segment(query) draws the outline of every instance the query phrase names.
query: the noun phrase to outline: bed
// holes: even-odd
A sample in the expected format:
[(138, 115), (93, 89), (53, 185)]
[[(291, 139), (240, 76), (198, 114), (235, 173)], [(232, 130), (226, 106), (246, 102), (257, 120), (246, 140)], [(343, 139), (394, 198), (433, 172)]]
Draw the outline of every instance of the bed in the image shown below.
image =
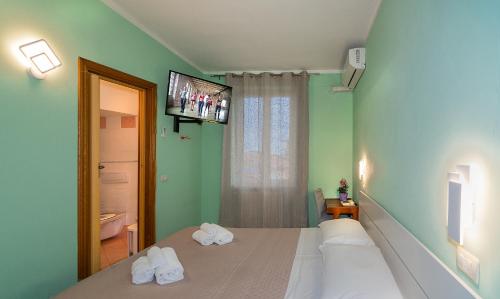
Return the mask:
[(163, 286), (152, 283), (141, 285), (132, 285), (130, 275), (131, 263), (146, 252), (143, 251), (134, 256), (93, 275), (61, 293), (55, 298), (186, 298), (289, 298), (317, 298), (318, 285), (321, 281), (322, 258), (318, 248), (321, 237), (318, 228), (291, 229), (257, 229), (235, 228), (230, 230), (236, 235), (232, 243), (221, 246), (200, 246), (190, 237), (197, 227), (188, 227), (157, 243), (159, 247), (169, 246), (175, 249), (185, 270), (185, 279), (179, 282)]
[(184, 280), (163, 286), (152, 283), (141, 285), (132, 285), (130, 271), (132, 262), (147, 252), (143, 251), (82, 281), (59, 294), (56, 298), (183, 298), (253, 298), (272, 299), (276, 298), (297, 299), (336, 298), (394, 298), (376, 296), (392, 290), (398, 298), (480, 298), (477, 294), (471, 289), (386, 211), (367, 195), (360, 192), (360, 228), (369, 238), (373, 246), (354, 246), (348, 247), (337, 245), (326, 250), (320, 245), (325, 237), (319, 228), (292, 228), (268, 229), (236, 228), (230, 229), (235, 237), (232, 243), (221, 246), (201, 246), (190, 237), (197, 227), (186, 228), (157, 243), (159, 247), (169, 246), (174, 248), (184, 268)]

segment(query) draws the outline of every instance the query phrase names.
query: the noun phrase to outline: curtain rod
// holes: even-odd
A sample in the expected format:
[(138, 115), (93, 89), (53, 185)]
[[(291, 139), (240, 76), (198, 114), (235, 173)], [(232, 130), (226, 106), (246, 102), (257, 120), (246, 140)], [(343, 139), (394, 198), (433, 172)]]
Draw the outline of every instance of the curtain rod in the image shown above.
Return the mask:
[[(227, 75), (223, 74), (211, 74), (210, 77), (215, 77), (221, 79), (219, 78), (224, 77)], [(271, 76), (281, 76), (284, 74), (282, 73), (270, 73)], [(232, 73), (235, 76), (243, 76), (244, 73), (239, 73), (241, 74), (236, 73)], [(306, 73), (309, 75), (319, 75), (322, 73)], [(254, 75), (259, 75), (263, 73), (250, 73), (250, 72), (247, 74)], [(292, 72), (292, 75), (300, 75), (300, 73), (296, 73)], [(232, 74), (231, 73), (227, 73), (230, 74)], [(267, 72), (262, 72), (265, 73)]]

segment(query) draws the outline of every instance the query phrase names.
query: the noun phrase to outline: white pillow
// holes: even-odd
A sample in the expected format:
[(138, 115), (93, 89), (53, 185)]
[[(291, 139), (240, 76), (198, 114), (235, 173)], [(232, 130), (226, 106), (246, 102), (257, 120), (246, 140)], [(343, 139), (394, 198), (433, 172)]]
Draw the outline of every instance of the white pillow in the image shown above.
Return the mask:
[(365, 230), (358, 221), (351, 219), (346, 218), (344, 219), (337, 219), (325, 221), (319, 225), (322, 233), (323, 240), (320, 246), (320, 250), (324, 245), (329, 244), (359, 245), (370, 246), (375, 246), (373, 241), (366, 232)]
[(323, 269), (322, 299), (355, 299), (401, 299), (403, 298), (391, 272), (384, 259), (378, 247), (370, 246), (334, 245), (329, 244), (323, 247), (324, 262)]

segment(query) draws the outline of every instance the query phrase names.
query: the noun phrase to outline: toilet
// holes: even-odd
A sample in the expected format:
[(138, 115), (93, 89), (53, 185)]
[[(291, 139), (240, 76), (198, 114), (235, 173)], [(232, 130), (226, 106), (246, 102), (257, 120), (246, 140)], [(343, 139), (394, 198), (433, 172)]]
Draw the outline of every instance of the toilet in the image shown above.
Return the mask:
[(100, 215), (100, 240), (104, 240), (115, 236), (119, 234), (125, 224), (125, 213), (104, 213)]

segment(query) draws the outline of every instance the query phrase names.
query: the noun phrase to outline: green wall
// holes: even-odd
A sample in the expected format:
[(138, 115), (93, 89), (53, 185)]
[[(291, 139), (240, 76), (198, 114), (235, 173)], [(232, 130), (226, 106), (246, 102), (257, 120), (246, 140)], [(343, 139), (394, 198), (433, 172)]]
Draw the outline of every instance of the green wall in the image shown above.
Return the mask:
[[(201, 195), (200, 199), (201, 203), (201, 222), (218, 223), (219, 219), (220, 198), (221, 190), (222, 160), (223, 138), (225, 125), (207, 123), (203, 123), (202, 127), (201, 146)], [(209, 75), (204, 75), (203, 78), (207, 80), (224, 84), (225, 80), (223, 76), (214, 77)]]
[(354, 169), (360, 159), (366, 158), (368, 175), (364, 186), (358, 183), (356, 189), (363, 189), (383, 206), (446, 264), (464, 278), (455, 265), (456, 247), (447, 241), (446, 222), (447, 171), (453, 171), (456, 164), (473, 163), (479, 170), (480, 183), (475, 225), (466, 231), (464, 247), (480, 259), (480, 284), (476, 288), (484, 298), (498, 298), (500, 293), (500, 257), (497, 249), (500, 245), (500, 226), (497, 215), (500, 208), (500, 186), (497, 182), (500, 178), (500, 71), (500, 1), (432, 0), (408, 1), (384, 0), (367, 43), (367, 69), (354, 93)]
[(202, 160), (201, 165), (201, 222), (218, 223), (219, 219), (220, 198), (221, 190), (221, 175), (223, 134), (224, 126), (216, 124), (204, 123), (202, 127), (201, 148), (201, 154)]
[(322, 188), (326, 197), (337, 197), (337, 189), (339, 180), (344, 177), (352, 183), (353, 123), (353, 101), (351, 92), (341, 93), (333, 93), (331, 89), (333, 85), (340, 85), (340, 74), (325, 74), (310, 76), (309, 93), (309, 164), (309, 178), (308, 182), (309, 190), (309, 226), (317, 226), (317, 215), (313, 191), (318, 187)]
[[(158, 127), (168, 127), (167, 138), (157, 138), (157, 159), (158, 173), (170, 176), (166, 183), (157, 183), (157, 237), (161, 238), (185, 226), (197, 224), (200, 218), (200, 127), (195, 125), (181, 126), (181, 134), (188, 135), (193, 139), (181, 142), (172, 131), (172, 119), (163, 115), (169, 68), (199, 76), (200, 73), (98, 1), (69, 1), (65, 0), (41, 1), (1, 1), (0, 20), (0, 153), (0, 202), (0, 235), (4, 241), (0, 247), (0, 298), (46, 298), (77, 281), (77, 57), (81, 56), (148, 80), (158, 84)], [(47, 79), (40, 81), (30, 78), (15, 58), (11, 49), (29, 37), (46, 39), (61, 58), (63, 66), (50, 74)]]
[[(309, 224), (314, 227), (317, 223), (313, 192), (315, 188), (319, 187), (323, 188), (326, 196), (335, 197), (339, 179), (344, 177), (351, 182), (352, 174), (352, 142), (353, 126), (352, 93), (333, 93), (330, 88), (335, 84), (340, 84), (340, 74), (335, 74), (310, 75), (309, 92), (309, 106), (310, 124), (309, 147)], [(223, 126), (204, 124), (202, 131), (202, 173), (201, 218), (202, 222), (218, 222), (220, 203), (220, 187), (223, 132)], [(214, 82), (214, 78), (206, 78)]]

